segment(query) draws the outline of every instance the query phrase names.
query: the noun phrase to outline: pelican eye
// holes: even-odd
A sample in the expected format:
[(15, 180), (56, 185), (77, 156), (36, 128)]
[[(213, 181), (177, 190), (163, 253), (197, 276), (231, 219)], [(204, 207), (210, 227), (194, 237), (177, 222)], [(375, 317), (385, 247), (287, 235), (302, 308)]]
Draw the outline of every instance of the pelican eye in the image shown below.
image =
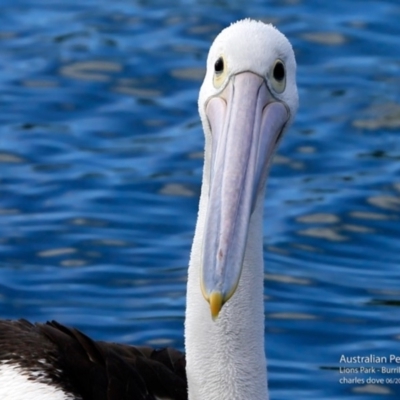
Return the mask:
[(217, 74), (219, 74), (223, 72), (224, 68), (224, 61), (222, 57), (219, 57), (216, 61), (214, 65), (214, 69)]
[(282, 60), (278, 59), (277, 59), (273, 67), (271, 76), (272, 75), (271, 79), (272, 87), (276, 92), (281, 93), (285, 90), (286, 82), (286, 73), (284, 64)]
[(214, 64), (214, 70), (213, 83), (215, 88), (219, 88), (222, 86), (226, 79), (227, 75), (227, 65), (225, 57), (223, 55), (218, 57)]
[(278, 81), (282, 81), (285, 77), (285, 70), (282, 62), (278, 61), (276, 63), (274, 67), (273, 74), (274, 78)]

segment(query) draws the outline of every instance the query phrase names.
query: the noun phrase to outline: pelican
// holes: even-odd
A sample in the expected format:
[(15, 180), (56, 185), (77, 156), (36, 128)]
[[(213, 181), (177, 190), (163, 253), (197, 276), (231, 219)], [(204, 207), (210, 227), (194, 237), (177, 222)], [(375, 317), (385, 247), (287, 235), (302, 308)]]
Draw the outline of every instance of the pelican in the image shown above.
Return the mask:
[(0, 322), (0, 398), (14, 400), (81, 400), (122, 399), (257, 400), (268, 400), (267, 367), (264, 345), (263, 258), (263, 209), (265, 188), (272, 157), (283, 134), (294, 119), (298, 105), (295, 57), (289, 41), (272, 25), (247, 19), (234, 23), (219, 34), (210, 48), (205, 78), (200, 90), (198, 105), (205, 136), (204, 168), (198, 216), (188, 270), (185, 340), (186, 355), (172, 349), (155, 350), (147, 347), (138, 347), (94, 341), (76, 329), (66, 327), (54, 321), (43, 324), (32, 324), (24, 320)]

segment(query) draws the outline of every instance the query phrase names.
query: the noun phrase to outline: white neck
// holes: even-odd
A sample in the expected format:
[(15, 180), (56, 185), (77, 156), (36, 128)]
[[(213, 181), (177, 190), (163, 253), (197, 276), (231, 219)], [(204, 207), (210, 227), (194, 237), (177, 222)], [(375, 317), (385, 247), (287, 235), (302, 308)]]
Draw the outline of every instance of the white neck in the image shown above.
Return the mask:
[(263, 212), (263, 192), (259, 197), (256, 208), (251, 218), (243, 268), (238, 287), (234, 295), (223, 307), (216, 321), (212, 321), (209, 304), (202, 295), (200, 285), (200, 268), (201, 252), (208, 199), (208, 168), (206, 159), (197, 225), (192, 249), (188, 275), (186, 319), (185, 324), (186, 367), (188, 382), (189, 400), (268, 400), (267, 374), (264, 341), (263, 262), (262, 220)]

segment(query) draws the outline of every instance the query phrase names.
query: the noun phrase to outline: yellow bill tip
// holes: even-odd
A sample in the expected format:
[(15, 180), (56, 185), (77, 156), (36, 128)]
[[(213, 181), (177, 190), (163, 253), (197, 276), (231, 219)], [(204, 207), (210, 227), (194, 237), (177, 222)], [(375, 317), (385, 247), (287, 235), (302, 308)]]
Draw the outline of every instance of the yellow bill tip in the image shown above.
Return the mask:
[(223, 304), (223, 297), (221, 293), (219, 292), (212, 292), (210, 296), (209, 297), (209, 301), (212, 319), (215, 320), (218, 316)]

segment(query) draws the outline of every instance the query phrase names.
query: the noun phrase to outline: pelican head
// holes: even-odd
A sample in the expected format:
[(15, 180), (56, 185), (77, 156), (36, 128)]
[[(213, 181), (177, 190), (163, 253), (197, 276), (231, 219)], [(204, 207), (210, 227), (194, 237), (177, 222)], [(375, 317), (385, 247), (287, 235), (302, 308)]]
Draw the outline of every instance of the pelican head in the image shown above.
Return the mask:
[(199, 94), (199, 110), (206, 138), (205, 167), (203, 180), (208, 198), (202, 246), (201, 273), (200, 279), (203, 296), (209, 302), (213, 319), (217, 317), (222, 307), (234, 294), (239, 282), (242, 270), (250, 221), (255, 210), (262, 206), (269, 167), (272, 157), (283, 134), (294, 118), (299, 104), (296, 83), (296, 63), (292, 48), (285, 36), (272, 26), (252, 20), (242, 20), (223, 30), (216, 38), (210, 49), (207, 61), (207, 72)]

